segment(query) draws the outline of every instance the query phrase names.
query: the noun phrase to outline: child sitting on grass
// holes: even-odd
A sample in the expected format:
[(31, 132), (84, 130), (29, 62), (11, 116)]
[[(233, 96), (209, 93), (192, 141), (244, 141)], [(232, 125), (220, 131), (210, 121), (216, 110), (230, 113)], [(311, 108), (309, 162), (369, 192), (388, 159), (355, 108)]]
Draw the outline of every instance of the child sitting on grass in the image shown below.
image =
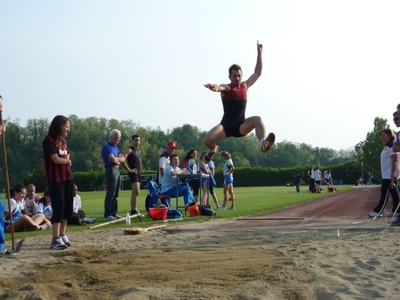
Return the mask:
[[(11, 216), (9, 210), (8, 205), (4, 205), (4, 227), (6, 233), (10, 233), (13, 226), (14, 232), (26, 230), (38, 230), (47, 229), (46, 226), (40, 225), (45, 221), (45, 217), (43, 213), (40, 213), (31, 217), (27, 215), (22, 213), (23, 208), (22, 205), (22, 201), (26, 193), (26, 189), (24, 185), (18, 183), (15, 187), (10, 190), (10, 194), (12, 197), (10, 200), (11, 212)], [(10, 222), (10, 217), (12, 217), (12, 228)]]

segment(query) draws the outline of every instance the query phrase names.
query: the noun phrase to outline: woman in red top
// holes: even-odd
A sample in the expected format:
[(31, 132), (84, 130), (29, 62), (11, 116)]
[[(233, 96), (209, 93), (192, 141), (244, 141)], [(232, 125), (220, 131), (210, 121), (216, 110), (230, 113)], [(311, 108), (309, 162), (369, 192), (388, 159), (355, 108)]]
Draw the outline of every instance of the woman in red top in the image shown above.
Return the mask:
[(64, 249), (71, 245), (66, 234), (66, 227), (68, 219), (72, 218), (73, 206), (73, 180), (71, 168), (71, 162), (65, 138), (70, 130), (70, 123), (69, 119), (62, 115), (58, 115), (52, 120), (48, 134), (43, 141), (42, 146), (43, 146), (45, 167), (53, 210), (53, 214), (51, 219), (53, 238), (51, 244), (51, 248), (57, 250)]

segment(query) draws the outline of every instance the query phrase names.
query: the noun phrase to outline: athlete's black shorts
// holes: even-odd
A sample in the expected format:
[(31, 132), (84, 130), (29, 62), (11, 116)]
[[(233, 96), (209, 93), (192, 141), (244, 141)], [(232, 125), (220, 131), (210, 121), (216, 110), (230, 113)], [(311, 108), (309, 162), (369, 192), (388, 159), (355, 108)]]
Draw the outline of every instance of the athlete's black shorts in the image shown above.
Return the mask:
[(131, 183), (139, 182), (140, 184), (140, 179), (141, 175), (140, 174), (132, 173), (128, 173), (129, 178)]
[(223, 126), (224, 131), (226, 135), (226, 137), (243, 137), (244, 135), (240, 133), (240, 126), (244, 123), (244, 119), (243, 121), (236, 121), (230, 122), (222, 120), (220, 124)]

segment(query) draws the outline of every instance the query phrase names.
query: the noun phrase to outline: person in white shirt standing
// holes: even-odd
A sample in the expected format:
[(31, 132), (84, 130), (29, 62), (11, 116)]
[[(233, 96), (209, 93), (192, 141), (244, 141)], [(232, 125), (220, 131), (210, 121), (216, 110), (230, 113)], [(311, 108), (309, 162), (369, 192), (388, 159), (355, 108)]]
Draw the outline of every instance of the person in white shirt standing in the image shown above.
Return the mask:
[(315, 188), (317, 193), (321, 192), (321, 172), (318, 166), (317, 166), (314, 172)]
[(377, 206), (368, 215), (369, 217), (374, 218), (380, 216), (387, 203), (389, 192), (392, 196), (393, 200), (393, 204), (392, 211), (387, 214), (388, 216), (392, 216), (396, 210), (400, 200), (399, 193), (397, 187), (397, 181), (399, 177), (400, 173), (399, 164), (399, 153), (393, 151), (393, 145), (395, 138), (394, 132), (390, 129), (386, 128), (381, 131), (380, 134), (381, 139), (385, 146), (382, 151), (380, 156), (381, 166), (382, 181), (381, 188), (381, 194), (379, 202)]

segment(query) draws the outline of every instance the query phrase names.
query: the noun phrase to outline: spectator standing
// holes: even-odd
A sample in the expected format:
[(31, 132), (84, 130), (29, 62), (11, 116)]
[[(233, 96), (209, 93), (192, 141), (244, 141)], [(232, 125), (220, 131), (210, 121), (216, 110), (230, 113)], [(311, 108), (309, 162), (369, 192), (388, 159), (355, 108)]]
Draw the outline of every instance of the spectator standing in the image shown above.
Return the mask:
[(132, 190), (130, 203), (131, 207), (131, 215), (135, 214), (139, 214), (137, 207), (138, 197), (140, 193), (140, 188), (142, 169), (142, 165), (141, 156), (139, 148), (141, 141), (141, 137), (136, 134), (131, 137), (132, 145), (126, 150), (124, 154), (125, 160), (122, 165), (128, 171), (128, 175), (131, 183)]
[(224, 181), (224, 192), (223, 190), (224, 195), (223, 204), (219, 209), (220, 210), (226, 210), (226, 206), (228, 199), (228, 195), (229, 193), (230, 197), (229, 199), (233, 202), (229, 209), (231, 210), (235, 210), (235, 196), (233, 190), (233, 184), (234, 180), (233, 177), (233, 173), (235, 169), (231, 158), (231, 154), (230, 153), (226, 151), (222, 151), (221, 154), (221, 158), (226, 161), (225, 162), (223, 167)]
[(116, 220), (122, 218), (117, 214), (118, 208), (118, 197), (120, 185), (120, 172), (119, 168), (121, 164), (125, 161), (125, 158), (120, 151), (117, 145), (121, 138), (121, 133), (118, 129), (113, 129), (110, 134), (110, 140), (103, 146), (102, 151), (102, 156), (105, 168), (106, 176), (106, 193), (104, 203), (104, 221), (111, 221)]
[(385, 208), (388, 199), (389, 193), (392, 195), (393, 200), (393, 204), (392, 211), (388, 213), (388, 216), (392, 216), (396, 210), (400, 200), (398, 191), (397, 186), (397, 182), (400, 176), (399, 153), (393, 151), (393, 143), (395, 139), (395, 135), (392, 130), (387, 128), (388, 129), (383, 129), (380, 133), (380, 137), (384, 145), (383, 149), (380, 156), (381, 168), (382, 179), (381, 190), (381, 194), (379, 202), (377, 206), (367, 215), (372, 218), (377, 216), (381, 216), (381, 211)]
[(314, 168), (312, 165), (311, 167), (307, 173), (309, 184), (309, 192), (312, 192), (314, 188), (315, 182), (314, 172)]
[(72, 216), (73, 200), (73, 178), (71, 168), (72, 163), (70, 159), (69, 150), (67, 146), (66, 136), (70, 130), (70, 123), (69, 119), (62, 115), (58, 115), (52, 119), (49, 129), (48, 134), (43, 141), (43, 147), (45, 167), (49, 190), (52, 201), (53, 214), (51, 219), (52, 225), (52, 230), (53, 238), (51, 244), (51, 248), (57, 250), (63, 249), (71, 245), (66, 233), (67, 221)]
[(202, 205), (207, 205), (209, 201), (208, 196), (208, 192), (212, 195), (215, 203), (217, 207), (218, 210), (219, 207), (218, 200), (216, 196), (214, 191), (215, 181), (211, 171), (209, 167), (209, 163), (206, 163), (206, 156), (207, 152), (203, 152), (201, 155), (199, 165), (199, 172), (202, 174), (207, 174), (208, 178), (201, 177), (201, 185), (203, 190), (203, 194), (201, 202)]
[(326, 183), (328, 186), (329, 189), (329, 186), (333, 184), (332, 176), (331, 174), (331, 170), (325, 170), (323, 174), (323, 178)]
[(372, 175), (369, 171), (367, 174), (367, 185), (371, 185), (372, 183)]
[[(197, 150), (195, 149), (191, 149), (186, 155), (184, 159), (184, 164), (183, 162), (184, 167), (188, 170), (190, 174), (197, 174), (198, 172), (197, 163), (196, 165)], [(198, 197), (200, 185), (200, 180), (197, 178), (192, 178), (188, 180), (188, 181), (193, 193), (195, 201), (198, 202)]]
[[(213, 160), (210, 160), (208, 164), (208, 166), (210, 170), (210, 175), (212, 176), (212, 180), (210, 177), (210, 180), (209, 191), (216, 205), (216, 207), (218, 210), (221, 206), (219, 204), (217, 196), (215, 192), (216, 185), (215, 176), (215, 164)], [(206, 161), (205, 157), (204, 159), (204, 163)], [(207, 154), (205, 151), (204, 155)]]
[(315, 188), (317, 193), (321, 192), (321, 172), (318, 166), (317, 166), (314, 171)]
[[(400, 151), (400, 131), (398, 131), (396, 135), (395, 141), (394, 141), (392, 150), (394, 151), (392, 152), (399, 153)], [(398, 104), (397, 109), (393, 114), (393, 120), (396, 126), (396, 127), (400, 127), (400, 113), (399, 115), (400, 108), (400, 104)], [(397, 219), (394, 219), (396, 220), (390, 222), (390, 225), (393, 226), (400, 226), (400, 214), (398, 210), (397, 212)]]
[(300, 172), (302, 173), (297, 173), (299, 174), (295, 175), (295, 180), (296, 192), (300, 193), (301, 192), (300, 189), (300, 185), (302, 181), (303, 175), (304, 177), (304, 172)]
[(160, 155), (159, 162), (159, 166), (157, 178), (157, 183), (160, 184), (162, 183), (162, 179), (164, 175), (166, 167), (170, 164), (170, 157), (174, 152), (176, 148), (176, 143), (172, 141), (171, 141), (167, 143), (167, 147), (165, 151)]

